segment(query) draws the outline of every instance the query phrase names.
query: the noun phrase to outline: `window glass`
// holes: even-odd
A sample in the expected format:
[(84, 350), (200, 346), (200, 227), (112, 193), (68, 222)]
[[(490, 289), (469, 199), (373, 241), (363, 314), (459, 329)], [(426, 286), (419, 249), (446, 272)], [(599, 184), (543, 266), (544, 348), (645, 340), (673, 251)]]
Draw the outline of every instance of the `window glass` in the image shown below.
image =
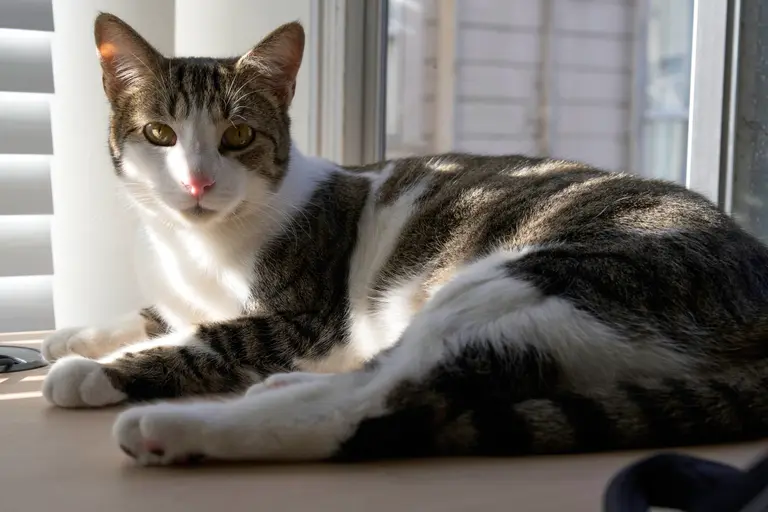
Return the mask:
[[(389, 25), (386, 157), (454, 150), (495, 154), (524, 153), (582, 160), (611, 170), (627, 170), (645, 175), (684, 181), (689, 99), (693, 0), (553, 0), (549, 2), (522, 0), (455, 0), (455, 10), (440, 0), (389, 0)], [(452, 48), (437, 42), (453, 40)]]

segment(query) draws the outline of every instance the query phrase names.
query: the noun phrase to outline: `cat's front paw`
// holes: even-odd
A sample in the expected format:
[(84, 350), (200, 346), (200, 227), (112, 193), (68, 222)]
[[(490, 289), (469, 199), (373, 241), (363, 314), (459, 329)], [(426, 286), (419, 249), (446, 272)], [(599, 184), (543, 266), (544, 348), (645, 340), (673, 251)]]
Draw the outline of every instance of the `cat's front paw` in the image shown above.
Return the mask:
[(100, 357), (103, 351), (100, 347), (103, 343), (100, 343), (108, 336), (101, 329), (76, 327), (72, 328), (59, 329), (48, 336), (42, 343), (41, 351), (44, 357), (47, 361), (52, 362), (65, 356), (75, 354), (85, 357), (92, 358)]
[(121, 449), (140, 464), (148, 466), (182, 464), (196, 462), (213, 455), (213, 451), (208, 444), (222, 438), (222, 434), (216, 435), (215, 421), (220, 415), (221, 404), (213, 403), (196, 403), (178, 404), (161, 402), (151, 405), (133, 407), (119, 415), (113, 427), (113, 434)]
[(126, 394), (114, 388), (104, 371), (101, 364), (95, 361), (77, 356), (70, 356), (53, 363), (43, 383), (43, 396), (53, 405), (66, 408), (101, 407), (123, 402), (127, 398)]

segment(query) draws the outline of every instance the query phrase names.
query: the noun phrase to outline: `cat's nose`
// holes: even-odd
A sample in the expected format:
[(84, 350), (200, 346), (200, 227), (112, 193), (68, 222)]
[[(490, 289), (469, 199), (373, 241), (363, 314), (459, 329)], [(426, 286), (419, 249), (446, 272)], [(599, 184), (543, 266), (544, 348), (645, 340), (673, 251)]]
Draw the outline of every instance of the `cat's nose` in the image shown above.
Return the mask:
[(212, 188), (216, 181), (212, 177), (202, 176), (192, 176), (181, 182), (182, 184), (191, 196), (199, 199)]

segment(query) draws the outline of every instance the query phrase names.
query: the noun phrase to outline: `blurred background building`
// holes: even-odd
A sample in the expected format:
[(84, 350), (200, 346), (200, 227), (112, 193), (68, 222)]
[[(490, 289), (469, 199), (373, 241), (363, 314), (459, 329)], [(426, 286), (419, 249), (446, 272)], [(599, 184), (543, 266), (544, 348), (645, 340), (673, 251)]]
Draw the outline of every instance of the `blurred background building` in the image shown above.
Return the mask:
[(452, 150), (489, 153), (524, 153), (578, 159), (613, 170), (624, 170), (677, 181), (685, 179), (694, 0), (393, 0), (388, 0), (387, 131), (386, 153), (388, 157)]

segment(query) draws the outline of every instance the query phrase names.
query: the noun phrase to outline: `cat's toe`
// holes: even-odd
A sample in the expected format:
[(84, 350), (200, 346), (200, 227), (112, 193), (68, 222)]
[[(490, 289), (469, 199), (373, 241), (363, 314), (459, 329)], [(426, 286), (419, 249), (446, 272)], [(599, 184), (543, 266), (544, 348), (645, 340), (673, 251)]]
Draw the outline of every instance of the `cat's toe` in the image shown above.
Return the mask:
[(159, 403), (152, 405), (134, 407), (120, 414), (114, 424), (113, 434), (121, 450), (141, 464), (147, 466), (198, 463), (209, 455), (206, 445), (209, 435), (209, 420), (216, 417), (215, 412), (206, 410), (213, 404), (181, 404)]
[(160, 440), (147, 439), (142, 431), (141, 423), (146, 410), (151, 409), (158, 406), (140, 406), (128, 410), (117, 417), (113, 430), (113, 434), (120, 448), (125, 454), (134, 459), (139, 463), (145, 465), (161, 465), (171, 463), (165, 458), (166, 450)]
[(82, 330), (79, 328), (67, 328), (55, 331), (43, 340), (41, 347), (42, 354), (47, 361), (52, 362), (73, 352), (69, 342)]
[(52, 362), (69, 355), (78, 355), (90, 358), (94, 358), (99, 357), (102, 353), (101, 342), (109, 336), (101, 330), (93, 328), (87, 328), (76, 327), (57, 330), (42, 341), (41, 351), (44, 357), (47, 361)]
[(126, 394), (114, 388), (99, 362), (77, 356), (70, 356), (53, 363), (43, 383), (43, 395), (47, 401), (56, 406), (68, 408), (93, 407), (101, 407), (122, 402), (127, 398)]

